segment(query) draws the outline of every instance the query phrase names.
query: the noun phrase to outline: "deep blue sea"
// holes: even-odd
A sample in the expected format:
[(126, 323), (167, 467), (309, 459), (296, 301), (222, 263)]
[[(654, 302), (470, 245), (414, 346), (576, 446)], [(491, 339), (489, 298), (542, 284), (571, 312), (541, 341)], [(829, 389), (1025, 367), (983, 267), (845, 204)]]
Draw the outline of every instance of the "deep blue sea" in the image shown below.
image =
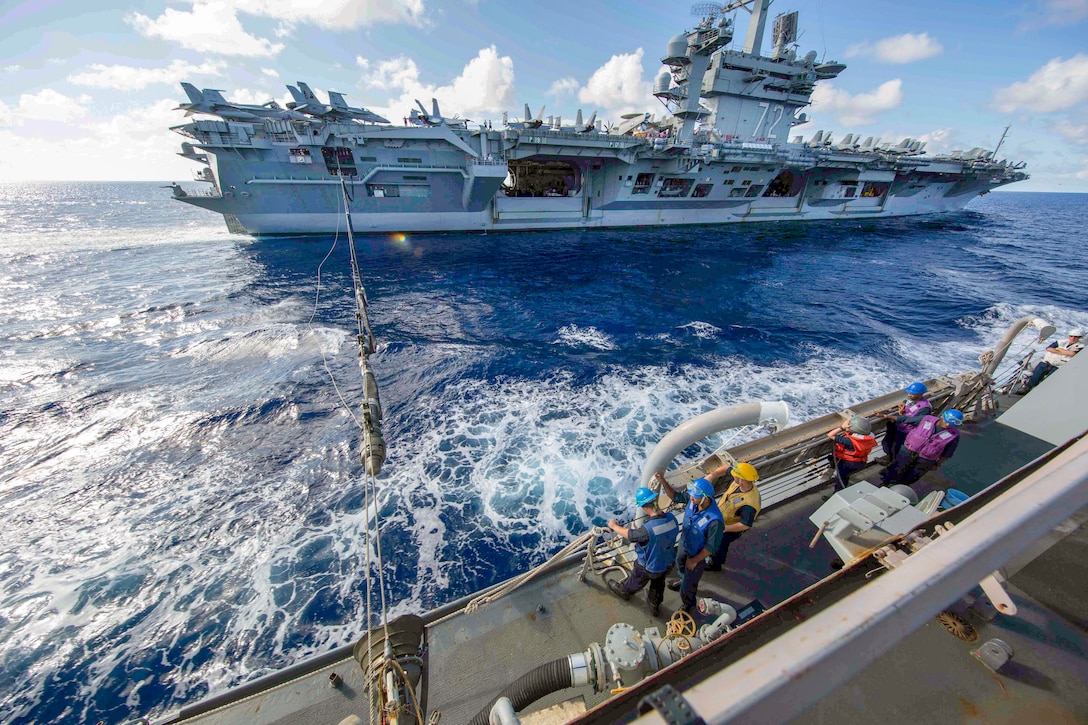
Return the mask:
[[(349, 401), (362, 401), (346, 240), (329, 237), (257, 240), (228, 234), (220, 217), (176, 202), (157, 183), (0, 184), (0, 720), (9, 723), (122, 723), (140, 715), (156, 717), (211, 693), (353, 640), (366, 628), (363, 479), (356, 426), (340, 404), (324, 363)], [(997, 193), (974, 200), (961, 214), (907, 219), (546, 233), (359, 236), (357, 243), (379, 349), (371, 359), (381, 390), (389, 457), (379, 481), (383, 555), (395, 614), (428, 610), (539, 563), (595, 522), (627, 512), (645, 456), (664, 432), (682, 420), (720, 405), (760, 399), (786, 399), (800, 422), (935, 374), (977, 369), (977, 358), (1018, 317), (1035, 313), (1065, 328), (1088, 325), (1088, 195)]]

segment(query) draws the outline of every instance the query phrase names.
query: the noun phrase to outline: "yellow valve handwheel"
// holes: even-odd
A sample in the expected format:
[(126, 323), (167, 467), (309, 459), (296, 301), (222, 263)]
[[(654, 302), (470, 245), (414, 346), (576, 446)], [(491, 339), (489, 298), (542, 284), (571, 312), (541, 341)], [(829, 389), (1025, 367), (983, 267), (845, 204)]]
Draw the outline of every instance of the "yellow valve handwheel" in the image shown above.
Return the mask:
[(696, 627), (694, 620), (690, 614), (683, 610), (677, 610), (672, 616), (667, 626), (668, 635), (673, 636), (683, 636), (690, 637), (695, 635)]

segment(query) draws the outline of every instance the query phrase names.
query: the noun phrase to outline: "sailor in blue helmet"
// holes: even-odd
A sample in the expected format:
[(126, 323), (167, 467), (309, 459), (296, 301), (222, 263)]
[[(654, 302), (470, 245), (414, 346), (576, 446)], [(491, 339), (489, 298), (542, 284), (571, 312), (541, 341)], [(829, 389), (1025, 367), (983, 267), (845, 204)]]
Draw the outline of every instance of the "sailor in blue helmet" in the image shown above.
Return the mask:
[(675, 549), (680, 526), (672, 514), (661, 511), (658, 505), (658, 494), (646, 486), (636, 490), (635, 501), (648, 518), (643, 525), (636, 528), (624, 527), (614, 519), (608, 522), (608, 527), (619, 536), (635, 544), (636, 559), (631, 573), (623, 583), (607, 579), (608, 587), (620, 598), (627, 600), (649, 581), (647, 600), (651, 615), (658, 616), (663, 599), (666, 575), (671, 571), (676, 556)]
[(963, 414), (957, 410), (951, 409), (944, 412), (939, 418), (931, 415), (924, 416), (916, 428), (907, 435), (902, 448), (891, 465), (882, 475), (884, 485), (901, 484), (910, 485), (917, 481), (926, 473), (940, 466), (953, 455), (958, 445), (960, 435), (958, 429), (964, 420)]
[(924, 397), (928, 390), (927, 386), (920, 382), (914, 382), (905, 389), (906, 399), (898, 404), (897, 413), (887, 414), (882, 417), (888, 422), (882, 445), (883, 450), (887, 458), (886, 463), (893, 461), (901, 448), (906, 437), (918, 424), (925, 415), (930, 415), (932, 408), (931, 403)]
[(658, 476), (662, 491), (671, 501), (688, 504), (684, 516), (681, 544), (677, 551), (677, 566), (682, 579), (669, 581), (667, 585), (670, 589), (680, 591), (683, 609), (690, 614), (695, 610), (697, 585), (706, 567), (711, 561), (712, 556), (719, 548), (724, 531), (724, 519), (721, 511), (715, 503), (713, 485), (705, 478), (699, 478), (693, 481), (686, 492), (677, 492), (668, 483), (660, 472)]

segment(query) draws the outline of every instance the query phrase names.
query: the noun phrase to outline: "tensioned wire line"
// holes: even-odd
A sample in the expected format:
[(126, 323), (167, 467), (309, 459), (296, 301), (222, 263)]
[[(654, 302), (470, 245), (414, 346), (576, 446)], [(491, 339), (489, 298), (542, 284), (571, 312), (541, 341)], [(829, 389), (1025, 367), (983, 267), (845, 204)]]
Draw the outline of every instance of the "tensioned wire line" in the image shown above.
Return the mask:
[[(365, 530), (364, 539), (366, 579), (366, 598), (365, 611), (368, 628), (367, 643), (367, 670), (373, 674), (372, 635), (374, 629), (370, 625), (373, 609), (373, 588), (371, 584), (371, 538), (375, 546), (378, 574), (378, 587), (381, 606), (381, 618), (387, 642), (389, 637), (388, 615), (380, 534), (381, 518), (376, 490), (376, 477), (368, 472), (364, 479), (364, 511), (370, 513), (370, 500), (374, 500), (374, 532), (372, 536), (369, 520)], [(375, 350), (375, 345), (365, 305), (366, 299), (350, 224), (346, 192), (341, 176), (341, 197), (338, 201), (337, 224), (332, 245), (318, 267), (314, 307), (307, 323), (313, 333), (313, 324), (319, 308), (322, 285), (322, 270), (338, 244), (340, 232), (340, 211), (348, 218), (347, 231), (357, 319), (359, 330), (357, 341), (361, 348), (364, 358)], [(338, 385), (329, 364), (324, 348), (319, 345), (324, 368), (341, 404), (361, 432), (367, 431), (365, 425), (357, 416)], [(371, 689), (374, 678), (369, 676), (367, 687), (371, 702), (375, 702)], [(367, 707), (371, 725), (374, 721), (373, 707)], [(419, 708), (416, 704), (416, 718), (420, 719)]]

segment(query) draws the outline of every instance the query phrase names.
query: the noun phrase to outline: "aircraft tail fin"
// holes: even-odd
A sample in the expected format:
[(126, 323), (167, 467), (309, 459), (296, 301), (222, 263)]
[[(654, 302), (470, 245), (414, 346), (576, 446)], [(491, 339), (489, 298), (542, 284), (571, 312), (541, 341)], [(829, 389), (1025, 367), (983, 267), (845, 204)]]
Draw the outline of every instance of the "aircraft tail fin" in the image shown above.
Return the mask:
[(298, 105), (303, 105), (307, 103), (307, 100), (303, 93), (297, 88), (291, 85), (286, 86), (294, 101)]
[(345, 109), (349, 107), (345, 100), (343, 94), (333, 91), (328, 91), (330, 103), (334, 108)]
[(308, 102), (319, 102), (315, 94), (309, 86), (304, 82), (298, 82), (298, 86), (304, 98)]
[(191, 103), (199, 104), (204, 102), (204, 94), (190, 83), (182, 82), (181, 85)]
[(214, 89), (203, 89), (203, 97), (205, 101), (212, 103), (226, 104), (229, 105), (229, 103), (222, 95), (221, 91)]

